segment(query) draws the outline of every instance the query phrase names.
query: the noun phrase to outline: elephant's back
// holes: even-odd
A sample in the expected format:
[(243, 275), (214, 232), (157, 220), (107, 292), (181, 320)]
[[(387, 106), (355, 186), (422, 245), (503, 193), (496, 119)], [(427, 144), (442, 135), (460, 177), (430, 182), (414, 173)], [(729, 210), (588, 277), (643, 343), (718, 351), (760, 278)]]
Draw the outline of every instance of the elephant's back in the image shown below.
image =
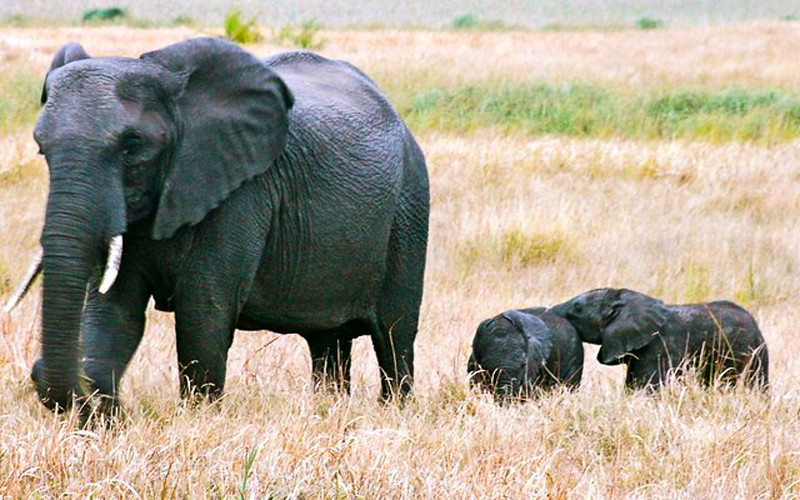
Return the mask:
[(719, 341), (720, 334), (724, 332), (725, 341), (737, 352), (761, 345), (764, 341), (760, 330), (755, 320), (749, 312), (737, 304), (726, 300), (703, 303), (677, 305), (671, 307), (677, 319), (676, 324), (681, 326), (674, 332), (678, 337), (684, 337), (688, 331), (695, 340), (692, 348), (696, 350), (701, 348), (700, 342), (704, 341), (715, 343)]
[[(258, 284), (247, 305), (248, 311), (269, 310), (272, 319), (278, 318), (286, 324), (302, 324), (307, 331), (339, 325), (355, 317), (364, 317), (374, 309), (384, 276), (392, 226), (402, 194), (407, 151), (405, 127), (371, 81), (352, 66), (306, 52), (293, 52), (274, 56), (264, 63), (282, 78), (295, 97), (289, 116), (289, 129), (284, 150), (260, 182), (264, 190), (270, 192), (273, 219), (264, 259), (258, 273)], [(317, 318), (327, 318), (324, 325)]]
[(706, 307), (714, 317), (715, 325), (717, 322), (728, 332), (745, 332), (748, 339), (759, 343), (763, 342), (763, 337), (755, 319), (747, 310), (735, 303), (727, 300), (709, 302)]
[(315, 118), (326, 117), (338, 119), (350, 117), (359, 117), (371, 127), (389, 127), (399, 125), (400, 121), (394, 109), (372, 80), (363, 72), (348, 62), (328, 59), (305, 50), (278, 54), (264, 60), (265, 65), (277, 73), (284, 81), (294, 96), (295, 100), (293, 114), (302, 114), (309, 109), (313, 109)]

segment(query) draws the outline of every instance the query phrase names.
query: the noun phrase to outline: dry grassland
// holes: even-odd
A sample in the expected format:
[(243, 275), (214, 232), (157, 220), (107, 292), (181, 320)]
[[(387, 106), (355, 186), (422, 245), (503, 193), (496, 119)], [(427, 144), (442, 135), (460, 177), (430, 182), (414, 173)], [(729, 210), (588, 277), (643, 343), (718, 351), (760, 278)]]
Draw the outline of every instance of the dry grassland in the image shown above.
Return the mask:
[[(421, 327), (417, 339), (416, 398), (402, 408), (377, 404), (378, 373), (369, 338), (357, 339), (354, 351), (354, 388), (351, 397), (311, 393), (308, 350), (300, 338), (263, 333), (238, 333), (230, 356), (226, 397), (218, 405), (189, 409), (180, 406), (172, 316), (151, 311), (145, 339), (122, 385), (129, 420), (114, 430), (78, 430), (74, 422), (49, 414), (36, 400), (27, 378), (37, 347), (39, 296), (33, 292), (12, 315), (0, 318), (0, 497), (219, 497), (372, 498), (787, 498), (800, 496), (800, 333), (796, 303), (800, 300), (800, 143), (782, 142), (770, 146), (529, 137), (483, 130), (466, 135), (430, 133), (418, 137), (429, 161), (432, 195), (431, 235)], [(726, 392), (703, 391), (691, 382), (672, 385), (656, 398), (622, 392), (622, 368), (601, 367), (594, 359), (596, 348), (588, 346), (583, 387), (575, 394), (556, 393), (529, 404), (501, 407), (467, 388), (465, 369), (472, 334), (479, 320), (511, 307), (553, 304), (588, 289), (604, 285), (628, 287), (675, 302), (727, 298), (745, 304), (758, 319), (770, 348), (772, 389), (768, 399), (739, 388)], [(716, 88), (731, 84), (800, 89), (800, 33), (779, 23), (686, 30), (598, 33), (534, 33), (328, 32), (324, 54), (350, 60), (383, 78), (398, 70), (450, 84), (495, 77), (557, 81), (585, 80), (647, 86), (680, 85)], [(46, 171), (25, 124), (0, 140), (0, 300), (21, 275), (38, 240), (47, 190)], [(24, 69), (43, 75), (53, 53), (66, 40), (80, 40), (91, 54), (138, 54), (196, 34), (188, 30), (74, 29), (0, 29), (0, 73)], [(281, 48), (260, 44), (250, 49), (263, 56)]]

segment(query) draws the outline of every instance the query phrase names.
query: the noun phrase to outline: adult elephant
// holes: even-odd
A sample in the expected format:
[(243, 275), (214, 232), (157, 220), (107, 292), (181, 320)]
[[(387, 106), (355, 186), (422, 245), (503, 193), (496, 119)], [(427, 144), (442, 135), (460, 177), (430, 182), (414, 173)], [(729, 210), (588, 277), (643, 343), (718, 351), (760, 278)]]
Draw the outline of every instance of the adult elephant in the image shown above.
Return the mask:
[(119, 382), (142, 337), (148, 300), (153, 297), (159, 311), (174, 311), (181, 394), (186, 396), (197, 390), (215, 397), (224, 390), (227, 354), (236, 329), (300, 333), (308, 342), (316, 380), (328, 377), (347, 385), (352, 339), (370, 334), (382, 373), (382, 396), (408, 393), (412, 385), (414, 353), (427, 244), (429, 192), (425, 159), (411, 134), (373, 82), (353, 65), (304, 52), (284, 53), (261, 62), (230, 42), (208, 38), (185, 41), (133, 58), (90, 58), (79, 44), (67, 44), (56, 54), (41, 94), (44, 107), (33, 133), (50, 169), (50, 189), (42, 238), (43, 296), (42, 352), (33, 370), (40, 398), (49, 409), (69, 407), (74, 396), (82, 397), (79, 363), (106, 412), (117, 407)]

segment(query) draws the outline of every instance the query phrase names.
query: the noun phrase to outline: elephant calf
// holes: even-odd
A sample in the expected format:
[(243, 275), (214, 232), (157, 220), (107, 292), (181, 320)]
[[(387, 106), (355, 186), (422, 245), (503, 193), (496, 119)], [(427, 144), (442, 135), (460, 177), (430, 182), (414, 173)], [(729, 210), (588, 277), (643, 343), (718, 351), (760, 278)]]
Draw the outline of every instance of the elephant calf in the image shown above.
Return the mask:
[(627, 364), (626, 388), (635, 389), (643, 388), (651, 390), (664, 383), (671, 374), (677, 374), (686, 367), (697, 367), (704, 384), (708, 385), (718, 378), (724, 382), (731, 383), (741, 376), (747, 384), (766, 388), (768, 384), (768, 354), (764, 339), (754, 318), (743, 308), (729, 301), (717, 301), (697, 304), (669, 305), (657, 299), (626, 289), (603, 288), (589, 291), (553, 308), (553, 312), (567, 319), (575, 328), (583, 341), (601, 346), (598, 356), (599, 362), (606, 365)]
[(577, 333), (569, 322), (542, 307), (519, 310), (509, 310), (482, 322), (477, 329), (472, 345), (473, 351), (468, 363), (468, 372), (472, 374), (471, 382), (493, 392), (499, 397), (527, 397), (536, 389), (549, 389), (559, 384), (575, 389), (580, 383), (583, 365), (583, 346)]

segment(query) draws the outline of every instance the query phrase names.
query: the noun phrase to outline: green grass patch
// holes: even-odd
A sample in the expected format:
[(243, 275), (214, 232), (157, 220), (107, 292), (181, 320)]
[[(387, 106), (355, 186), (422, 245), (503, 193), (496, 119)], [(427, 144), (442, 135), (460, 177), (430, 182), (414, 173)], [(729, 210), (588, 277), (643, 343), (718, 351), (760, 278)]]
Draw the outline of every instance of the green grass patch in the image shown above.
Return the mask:
[(647, 17), (643, 17), (636, 20), (635, 24), (637, 28), (644, 30), (649, 30), (656, 29), (664, 27), (664, 22), (658, 19), (651, 18)]
[(712, 292), (709, 277), (709, 268), (705, 265), (690, 261), (686, 266), (683, 275), (683, 295), (686, 301), (691, 303), (707, 301), (711, 299)]
[(11, 72), (0, 80), (0, 93), (3, 97), (0, 101), (0, 134), (6, 134), (16, 131), (20, 126), (33, 124), (39, 109), (42, 84), (42, 76), (24, 72)]
[(712, 142), (745, 141), (769, 142), (792, 139), (800, 136), (800, 95), (779, 90), (754, 90), (732, 89), (717, 91), (667, 90), (658, 92), (624, 89), (584, 83), (559, 84), (541, 83), (519, 84), (487, 84), (452, 88), (438, 87), (426, 88), (394, 86), (389, 92), (401, 113), (413, 129), (465, 132), (484, 127), (492, 127), (534, 135), (547, 134), (607, 137), (614, 136), (648, 139), (698, 139)]
[(19, 28), (29, 27), (38, 24), (34, 20), (27, 16), (20, 14), (14, 14), (0, 19), (0, 26), (16, 27)]
[(286, 44), (308, 50), (316, 50), (321, 49), (324, 45), (325, 41), (318, 37), (318, 33), (322, 28), (322, 24), (313, 19), (302, 22), (299, 26), (294, 26), (288, 25), (281, 28), (278, 32), (276, 37), (276, 41), (281, 44)]
[(465, 241), (459, 245), (458, 252), (463, 274), (468, 274), (478, 264), (487, 264), (506, 269), (512, 269), (532, 267), (540, 265), (551, 264), (559, 260), (575, 259), (577, 255), (577, 244), (571, 236), (557, 232), (526, 231), (519, 228), (511, 228), (497, 234), (483, 234)]
[(453, 29), (460, 30), (491, 31), (500, 31), (513, 29), (514, 27), (507, 24), (501, 20), (483, 20), (472, 14), (467, 14), (456, 17), (451, 24)]
[(243, 12), (239, 9), (232, 9), (226, 14), (223, 26), (225, 34), (225, 38), (234, 42), (241, 44), (255, 43), (261, 41), (263, 37), (256, 23), (256, 16), (246, 21), (243, 17)]
[(82, 20), (85, 22), (96, 22), (122, 20), (128, 16), (127, 12), (125, 9), (118, 7), (112, 7), (108, 8), (101, 8), (88, 10), (83, 13)]

